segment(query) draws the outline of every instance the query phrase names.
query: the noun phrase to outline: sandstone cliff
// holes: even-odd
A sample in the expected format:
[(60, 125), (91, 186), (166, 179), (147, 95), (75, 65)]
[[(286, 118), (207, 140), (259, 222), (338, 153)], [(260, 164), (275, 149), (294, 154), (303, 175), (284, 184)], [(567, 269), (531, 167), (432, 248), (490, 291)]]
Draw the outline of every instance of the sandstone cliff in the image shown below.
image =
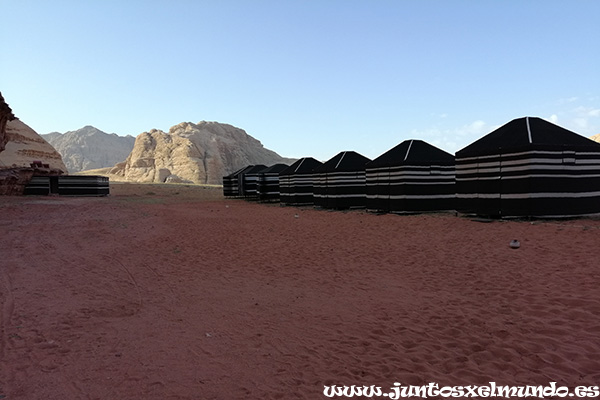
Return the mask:
[(11, 109), (2, 96), (0, 92), (0, 153), (5, 149), (5, 146), (8, 140), (6, 133), (6, 126), (7, 122), (16, 119)]
[(80, 129), (63, 133), (56, 132), (40, 135), (45, 139), (60, 153), (64, 162), (70, 173), (113, 166), (117, 163), (125, 160), (133, 148), (135, 138), (131, 136), (119, 136), (116, 134), (109, 134), (91, 126), (86, 126)]
[(597, 142), (600, 142), (600, 134), (597, 134), (592, 136), (589, 138)]
[(67, 169), (63, 162), (59, 153), (46, 141), (30, 127), (18, 119), (6, 122), (6, 128), (5, 135), (7, 140), (4, 151), (0, 152), (0, 168), (29, 168), (32, 161), (40, 161), (45, 164), (49, 164), (49, 169), (57, 169), (67, 173)]
[(124, 162), (116, 164), (109, 173), (123, 177), (126, 181), (141, 182), (189, 182), (205, 184), (221, 184), (224, 176), (248, 164), (259, 164), (290, 163), (294, 160), (281, 157), (276, 153), (263, 147), (261, 143), (241, 129), (225, 124), (203, 121), (196, 124), (185, 122), (172, 127), (168, 133), (158, 130), (143, 133), (137, 136), (133, 149)]
[[(59, 175), (67, 171), (58, 152), (31, 128), (16, 118), (0, 93), (0, 195), (15, 195), (22, 194), (25, 187), (34, 174), (41, 175)], [(33, 161), (38, 161), (37, 166), (32, 166)]]

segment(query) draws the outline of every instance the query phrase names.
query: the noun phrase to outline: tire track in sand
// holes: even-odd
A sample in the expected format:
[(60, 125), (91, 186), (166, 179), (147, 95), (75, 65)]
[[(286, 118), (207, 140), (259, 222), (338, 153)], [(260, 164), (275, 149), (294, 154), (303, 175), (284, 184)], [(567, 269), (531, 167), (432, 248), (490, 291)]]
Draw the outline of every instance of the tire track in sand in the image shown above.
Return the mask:
[(135, 288), (137, 295), (137, 310), (133, 313), (135, 314), (139, 313), (143, 305), (143, 299), (141, 293), (140, 287), (135, 278), (131, 272), (120, 260), (110, 256), (106, 256), (107, 259), (119, 265), (122, 270), (126, 273), (131, 283)]

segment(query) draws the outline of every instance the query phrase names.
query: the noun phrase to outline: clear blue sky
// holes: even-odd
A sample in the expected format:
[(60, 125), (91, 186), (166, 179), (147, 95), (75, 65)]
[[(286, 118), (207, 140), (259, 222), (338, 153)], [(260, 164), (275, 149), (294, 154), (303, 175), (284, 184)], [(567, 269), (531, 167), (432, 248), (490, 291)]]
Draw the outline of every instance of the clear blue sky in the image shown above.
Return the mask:
[(528, 115), (543, 117), (587, 137), (600, 132), (600, 1), (454, 0), (243, 0), (71, 0), (0, 0), (2, 6), (0, 76), (0, 90), (17, 115), (39, 133), (66, 132), (89, 124), (109, 133), (136, 135), (153, 128), (165, 130), (181, 122), (218, 121), (239, 127), (282, 155), (293, 157), (312, 156), (325, 161), (342, 150), (355, 150), (373, 159), (405, 139), (420, 138), (452, 153), (512, 119)]

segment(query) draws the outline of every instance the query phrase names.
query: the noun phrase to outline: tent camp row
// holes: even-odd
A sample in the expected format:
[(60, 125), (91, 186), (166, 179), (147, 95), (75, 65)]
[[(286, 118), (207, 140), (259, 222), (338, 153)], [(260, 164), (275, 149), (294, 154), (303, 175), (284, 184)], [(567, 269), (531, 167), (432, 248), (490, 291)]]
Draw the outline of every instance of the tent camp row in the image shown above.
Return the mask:
[(223, 189), (225, 197), (234, 197), (257, 198), (264, 201), (272, 200), (279, 201), (280, 194), (279, 191), (279, 174), (288, 167), (286, 164), (276, 164), (269, 167), (261, 164), (259, 165), (250, 165), (238, 170), (227, 176), (223, 177)]
[(600, 144), (539, 118), (526, 117), (515, 119), (452, 155), (421, 140), (406, 140), (373, 160), (352, 151), (343, 151), (324, 163), (309, 157), (300, 159), (290, 166), (279, 164), (269, 167), (262, 165), (246, 167), (224, 178), (224, 196), (254, 197), (265, 200), (278, 200), (285, 205), (314, 205), (318, 207), (336, 209), (361, 208), (381, 212), (424, 212), (454, 210), (461, 212), (488, 216), (513, 217), (573, 216), (600, 213)]
[(285, 205), (313, 205), (317, 207), (333, 209), (366, 208), (373, 211), (390, 212), (413, 212), (453, 210), (455, 197), (454, 186), (454, 157), (447, 153), (421, 140), (408, 140), (395, 147), (373, 161), (355, 151), (343, 151), (324, 163), (309, 157), (298, 160), (289, 167), (279, 164), (269, 167), (262, 165), (247, 166), (223, 178), (224, 196), (252, 198), (263, 200), (278, 200)]

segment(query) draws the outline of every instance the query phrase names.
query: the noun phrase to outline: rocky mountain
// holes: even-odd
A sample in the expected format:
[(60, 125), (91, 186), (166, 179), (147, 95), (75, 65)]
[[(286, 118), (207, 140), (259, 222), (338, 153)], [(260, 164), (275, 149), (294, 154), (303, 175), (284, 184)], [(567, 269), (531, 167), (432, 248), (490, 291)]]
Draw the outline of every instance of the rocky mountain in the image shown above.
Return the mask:
[(600, 134), (597, 134), (592, 136), (589, 138), (597, 142), (600, 142)]
[(296, 160), (283, 158), (276, 153), (267, 149), (256, 139), (249, 135), (243, 130), (230, 125), (214, 122), (201, 121), (197, 124), (186, 122), (171, 127), (168, 133), (155, 129), (137, 136), (133, 149), (125, 161), (117, 164), (110, 170), (110, 174), (128, 181), (139, 182), (189, 182), (205, 184), (221, 184), (223, 176), (250, 164), (258, 164), (291, 163)]
[(14, 116), (11, 109), (0, 93), (0, 195), (15, 195), (22, 194), (26, 185), (31, 179), (34, 174), (41, 175), (60, 175), (67, 171), (59, 153), (47, 142), (31, 128)]
[(59, 170), (62, 172), (68, 172), (59, 153), (45, 140), (30, 127), (21, 121), (13, 114), (12, 110), (0, 93), (0, 170), (11, 170), (32, 169), (31, 165), (33, 161), (39, 161), (42, 165), (47, 164), (44, 168), (47, 170)]
[(135, 138), (129, 135), (123, 137), (113, 133), (111, 134), (106, 133), (92, 126), (86, 126), (80, 129), (63, 133), (56, 132), (40, 135), (45, 139), (60, 153), (66, 166), (71, 173), (87, 170), (113, 166), (117, 163), (125, 160), (133, 148)]
[(5, 138), (7, 139), (4, 150), (0, 154), (0, 168), (29, 168), (32, 161), (40, 161), (44, 164), (49, 164), (49, 169), (58, 169), (67, 173), (67, 169), (61, 158), (61, 155), (45, 140), (30, 127), (15, 117), (15, 119), (7, 121), (5, 129)]

